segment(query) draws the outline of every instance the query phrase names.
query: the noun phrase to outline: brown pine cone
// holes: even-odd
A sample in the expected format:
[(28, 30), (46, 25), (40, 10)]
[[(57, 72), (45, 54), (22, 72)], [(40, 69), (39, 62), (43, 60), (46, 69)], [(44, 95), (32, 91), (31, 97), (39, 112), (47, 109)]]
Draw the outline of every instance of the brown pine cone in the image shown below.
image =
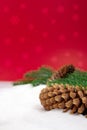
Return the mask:
[(75, 68), (72, 64), (70, 65), (66, 65), (61, 68), (59, 69), (61, 70), (59, 70), (53, 74), (50, 80), (52, 80), (65, 77), (68, 73), (73, 73), (75, 69)]
[(87, 111), (87, 93), (84, 92), (86, 91), (82, 89), (77, 86), (77, 87), (66, 85), (66, 86), (64, 85), (63, 87), (63, 84), (59, 85), (60, 84), (55, 84), (51, 87), (47, 87), (41, 90), (41, 92), (39, 96), (41, 103), (46, 110), (49, 110), (57, 108), (62, 109), (63, 109), (64, 113), (65, 112), (69, 110), (71, 110), (70, 114), (71, 113), (75, 113), (82, 114), (86, 111)]

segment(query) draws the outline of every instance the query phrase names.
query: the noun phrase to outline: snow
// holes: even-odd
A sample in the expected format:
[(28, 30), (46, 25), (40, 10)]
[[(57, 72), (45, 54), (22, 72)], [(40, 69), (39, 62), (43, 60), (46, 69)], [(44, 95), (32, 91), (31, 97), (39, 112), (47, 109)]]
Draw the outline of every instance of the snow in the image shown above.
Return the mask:
[(35, 129), (42, 130), (80, 130), (86, 130), (87, 128), (87, 120), (84, 116), (80, 115), (71, 115), (68, 113), (63, 113), (62, 110), (54, 109), (56, 110), (46, 111), (45, 111), (43, 107), (41, 105), (39, 99), (39, 94), (42, 88), (46, 86), (42, 85), (41, 85), (37, 87), (33, 87), (30, 85), (22, 85), (13, 87), (11, 83), (5, 82), (4, 83), (0, 83), (0, 130), (37, 130)]

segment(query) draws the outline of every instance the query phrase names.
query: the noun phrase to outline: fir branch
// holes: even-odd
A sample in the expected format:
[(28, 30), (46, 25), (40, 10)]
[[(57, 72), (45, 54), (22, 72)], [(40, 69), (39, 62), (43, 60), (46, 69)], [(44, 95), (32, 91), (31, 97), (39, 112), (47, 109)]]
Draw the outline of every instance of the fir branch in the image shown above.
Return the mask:
[(28, 72), (25, 74), (24, 73), (23, 79), (13, 83), (13, 85), (29, 84), (29, 83), (33, 85), (34, 86), (36, 86), (42, 84), (48, 84), (48, 86), (50, 86), (55, 83), (61, 84), (61, 83), (65, 85), (66, 84), (72, 85), (74, 86), (78, 85), (79, 87), (83, 87), (87, 89), (87, 72), (82, 71), (80, 70), (76, 70), (72, 73), (67, 73), (67, 75), (65, 77), (61, 78), (61, 77), (57, 79), (52, 80), (51, 78), (55, 71), (52, 69), (48, 67), (43, 66), (37, 70)]
[[(23, 78), (24, 76), (23, 80), (18, 81), (13, 83), (13, 85), (18, 85), (31, 83), (34, 87), (35, 86), (42, 84), (46, 84), (47, 80), (51, 77), (54, 71), (50, 68), (48, 67), (43, 66), (37, 70), (28, 72), (25, 74), (24, 74)], [(24, 79), (25, 79), (25, 80), (24, 81)]]

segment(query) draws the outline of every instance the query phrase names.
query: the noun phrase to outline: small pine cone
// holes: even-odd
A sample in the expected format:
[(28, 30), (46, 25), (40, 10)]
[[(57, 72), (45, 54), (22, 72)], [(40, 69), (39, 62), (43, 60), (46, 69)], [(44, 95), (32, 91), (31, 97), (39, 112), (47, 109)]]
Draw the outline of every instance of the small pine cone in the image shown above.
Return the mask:
[(42, 105), (43, 105), (46, 110), (49, 110), (57, 108), (62, 109), (63, 109), (64, 113), (65, 112), (69, 110), (71, 110), (71, 113), (76, 113), (76, 112), (80, 114), (86, 113), (84, 114), (87, 115), (87, 91), (85, 94), (85, 90), (84, 90), (77, 86), (76, 87), (74, 86), (59, 84), (61, 85), (55, 84), (53, 86), (44, 88), (41, 92), (39, 97)]
[(62, 67), (62, 69), (61, 67), (59, 71), (55, 72), (52, 76), (50, 80), (58, 79), (61, 78), (65, 77), (68, 73), (73, 73), (75, 69), (76, 68), (72, 65), (66, 65)]
[(67, 73), (73, 73), (75, 71), (75, 67), (71, 64), (67, 66)]
[(75, 69), (76, 68), (72, 65), (66, 65), (59, 70), (60, 76), (62, 78), (66, 76), (68, 72), (69, 73), (73, 73)]

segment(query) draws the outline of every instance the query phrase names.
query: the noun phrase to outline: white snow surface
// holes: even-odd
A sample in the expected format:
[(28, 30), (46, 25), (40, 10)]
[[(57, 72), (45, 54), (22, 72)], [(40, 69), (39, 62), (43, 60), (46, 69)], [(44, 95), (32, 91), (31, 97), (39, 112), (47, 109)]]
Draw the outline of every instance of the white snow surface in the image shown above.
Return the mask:
[(87, 118), (81, 115), (72, 115), (68, 113), (70, 112), (64, 113), (62, 111), (57, 109), (49, 111), (45, 111), (43, 107), (41, 105), (39, 99), (39, 94), (41, 90), (41, 89), (45, 87), (45, 85), (41, 85), (36, 87), (32, 87), (31, 85), (25, 85), (15, 86), (13, 87), (11, 83), (5, 82), (1, 82), (0, 85), (0, 130), (86, 130), (87, 128)]

